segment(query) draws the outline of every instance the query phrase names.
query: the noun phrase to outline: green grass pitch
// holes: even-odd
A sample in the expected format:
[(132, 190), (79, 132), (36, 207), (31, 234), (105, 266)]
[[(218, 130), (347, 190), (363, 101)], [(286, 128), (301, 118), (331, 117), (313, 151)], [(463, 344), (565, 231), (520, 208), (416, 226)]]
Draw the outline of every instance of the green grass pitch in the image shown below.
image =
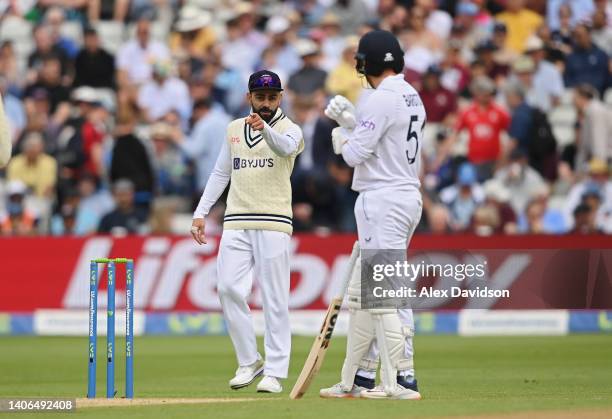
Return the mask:
[[(539, 411), (564, 412), (583, 418), (586, 410), (612, 418), (612, 335), (574, 335), (561, 337), (489, 337), (419, 336), (415, 337), (417, 376), (424, 399), (420, 401), (325, 400), (318, 398), (318, 388), (337, 383), (346, 342), (344, 338), (334, 338), (321, 371), (307, 395), (301, 400), (291, 401), (287, 397), (311, 346), (312, 338), (294, 337), (290, 376), (284, 383), (285, 391), (280, 395), (257, 395), (254, 385), (238, 391), (229, 390), (227, 383), (236, 367), (229, 337), (137, 337), (135, 343), (135, 392), (137, 398), (194, 398), (245, 397), (270, 399), (249, 402), (80, 408), (71, 417), (122, 417), (157, 418), (201, 417), (216, 418), (396, 418), (445, 416), (490, 417), (519, 412), (534, 414)], [(4, 337), (0, 339), (0, 397), (84, 397), (86, 392), (87, 356), (87, 339), (82, 337)], [(104, 338), (100, 338), (98, 348), (98, 394), (101, 398), (105, 392)], [(118, 397), (124, 392), (122, 340), (118, 339), (116, 352)], [(41, 413), (31, 414), (4, 414), (4, 417), (41, 417)]]

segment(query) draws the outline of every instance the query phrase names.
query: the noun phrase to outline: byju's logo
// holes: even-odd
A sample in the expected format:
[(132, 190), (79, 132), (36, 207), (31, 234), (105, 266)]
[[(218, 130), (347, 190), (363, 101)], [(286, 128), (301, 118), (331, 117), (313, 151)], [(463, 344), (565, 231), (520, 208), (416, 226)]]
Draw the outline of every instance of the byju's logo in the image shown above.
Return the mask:
[(274, 158), (253, 159), (249, 159), (233, 158), (233, 169), (236, 170), (248, 168), (263, 168), (267, 167), (269, 168), (274, 167)]

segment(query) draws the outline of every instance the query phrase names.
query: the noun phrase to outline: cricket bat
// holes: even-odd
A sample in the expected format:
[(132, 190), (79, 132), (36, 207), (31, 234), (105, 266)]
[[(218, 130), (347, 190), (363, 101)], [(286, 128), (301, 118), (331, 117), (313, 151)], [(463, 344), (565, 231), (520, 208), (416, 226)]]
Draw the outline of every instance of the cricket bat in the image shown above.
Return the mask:
[(314, 378), (321, 367), (325, 357), (343, 301), (344, 295), (348, 286), (359, 252), (359, 244), (355, 241), (343, 279), (342, 286), (339, 294), (331, 300), (319, 334), (316, 338), (300, 374), (290, 394), (290, 399), (299, 399), (305, 394)]

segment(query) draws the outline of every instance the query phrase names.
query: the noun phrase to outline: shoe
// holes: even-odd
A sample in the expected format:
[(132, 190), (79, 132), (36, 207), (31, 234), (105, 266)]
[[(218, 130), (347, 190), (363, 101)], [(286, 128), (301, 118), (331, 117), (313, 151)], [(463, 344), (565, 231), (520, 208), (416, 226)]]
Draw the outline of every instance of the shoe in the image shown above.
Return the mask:
[(262, 393), (278, 393), (282, 392), (282, 387), (279, 381), (276, 377), (268, 376), (264, 376), (257, 386), (257, 392)]
[(345, 391), (341, 383), (338, 383), (333, 386), (328, 388), (321, 389), (319, 393), (321, 398), (359, 398), (362, 391), (367, 390), (367, 388), (363, 387), (353, 384), (351, 391)]
[(260, 357), (257, 361), (250, 365), (246, 366), (242, 366), (237, 369), (235, 375), (229, 382), (230, 388), (236, 390), (245, 387), (249, 385), (259, 376), (263, 373), (264, 365), (263, 361)]
[(362, 391), (360, 397), (368, 399), (380, 399), (403, 400), (420, 400), (421, 396), (419, 392), (404, 387), (396, 383), (395, 387), (391, 393), (387, 393), (382, 386), (378, 386), (373, 389), (369, 390)]
[(397, 384), (407, 389), (414, 390), (412, 391), (419, 392), (418, 388), (417, 381), (414, 377), (409, 380), (405, 377), (398, 375), (397, 378)]

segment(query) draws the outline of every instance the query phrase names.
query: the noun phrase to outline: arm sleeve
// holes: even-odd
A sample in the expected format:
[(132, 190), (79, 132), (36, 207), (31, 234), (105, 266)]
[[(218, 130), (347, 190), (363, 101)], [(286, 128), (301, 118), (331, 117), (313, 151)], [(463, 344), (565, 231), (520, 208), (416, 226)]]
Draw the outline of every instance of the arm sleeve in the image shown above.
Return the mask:
[(6, 166), (11, 156), (12, 148), (12, 142), (7, 120), (4, 110), (2, 99), (0, 96), (0, 168)]
[(210, 176), (198, 205), (194, 213), (193, 218), (204, 218), (209, 212), (211, 208), (219, 198), (225, 189), (230, 180), (231, 172), (231, 157), (228, 143), (225, 141), (218, 157), (214, 168)]
[(345, 161), (349, 166), (354, 167), (368, 159), (373, 155), (378, 143), (383, 136), (388, 127), (389, 119), (395, 113), (391, 111), (389, 104), (395, 102), (390, 102), (385, 96), (377, 97), (371, 96), (369, 100), (365, 103), (363, 111), (359, 113), (357, 125), (352, 132), (342, 128), (342, 131), (347, 141), (342, 148), (342, 155)]
[(264, 128), (262, 131), (262, 137), (268, 145), (274, 152), (276, 154), (282, 157), (287, 157), (299, 151), (302, 138), (302, 131), (298, 126), (294, 124), (283, 134), (277, 132), (264, 121)]

